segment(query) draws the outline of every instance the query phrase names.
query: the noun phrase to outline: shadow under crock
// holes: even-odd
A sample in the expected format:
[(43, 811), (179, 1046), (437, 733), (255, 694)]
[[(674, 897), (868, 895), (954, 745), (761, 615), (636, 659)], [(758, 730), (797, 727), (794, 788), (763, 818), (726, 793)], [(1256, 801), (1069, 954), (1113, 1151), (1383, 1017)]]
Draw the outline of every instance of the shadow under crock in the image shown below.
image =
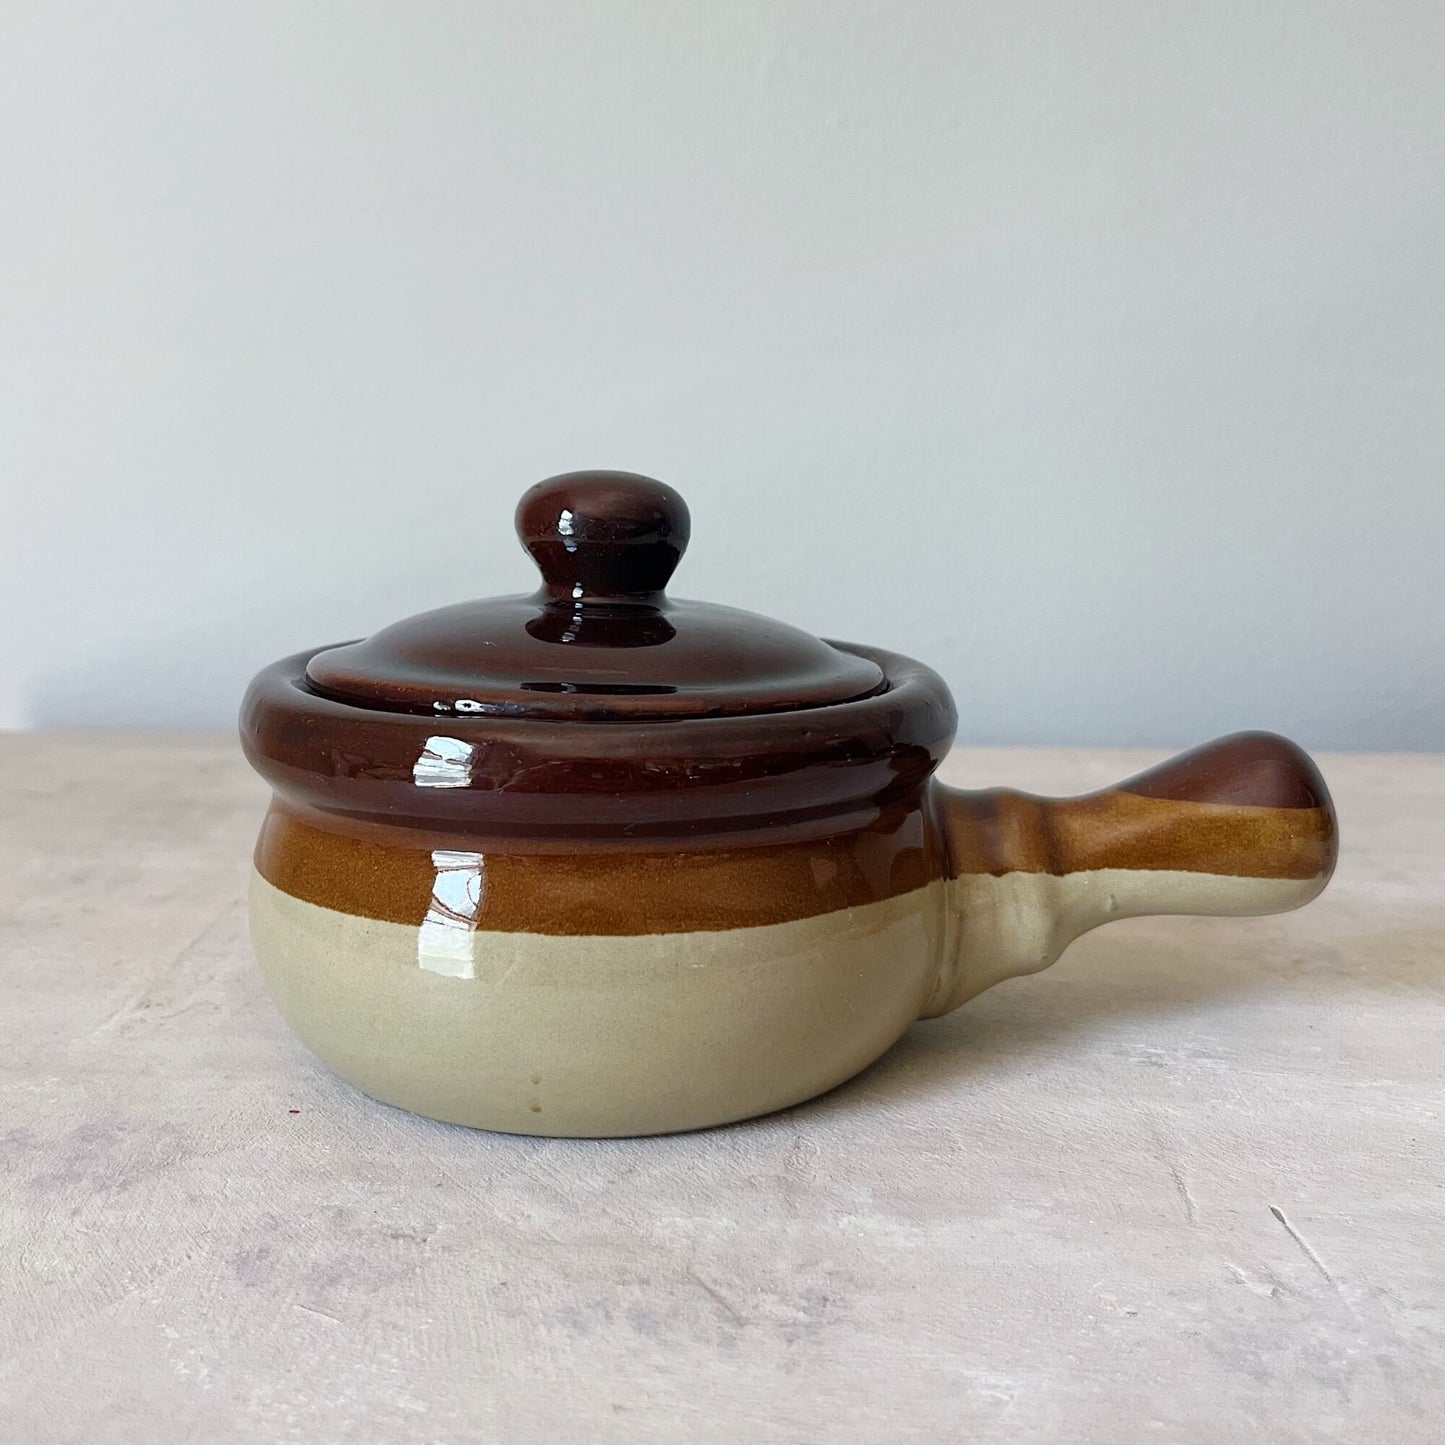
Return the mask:
[[(725, 1126), (733, 1130), (765, 1127), (770, 1118), (820, 1122), (850, 1113), (909, 1111), (945, 1095), (966, 1104), (972, 1084), (1028, 1088), (1030, 1075), (1066, 1060), (1074, 1067), (1090, 1053), (1156, 1069), (1211, 1060), (1225, 1071), (1237, 1064), (1229, 1032), (1237, 1024), (1239, 1044), (1294, 1007), (1306, 1007), (1322, 993), (1322, 974), (1300, 966), (1303, 958), (1320, 961), (1308, 944), (1288, 944), (1283, 922), (1261, 937), (1261, 920), (1177, 918), (1126, 920), (1076, 942), (1061, 961), (1042, 973), (1001, 983), (948, 1015), (915, 1023), (891, 1049), (858, 1075), (825, 1094), (769, 1116)], [(1370, 992), (1370, 980), (1352, 971), (1338, 978), (1341, 993)], [(1277, 961), (1291, 951), (1300, 962), (1282, 968)], [(1165, 927), (1182, 936), (1169, 941), (1161, 936)]]

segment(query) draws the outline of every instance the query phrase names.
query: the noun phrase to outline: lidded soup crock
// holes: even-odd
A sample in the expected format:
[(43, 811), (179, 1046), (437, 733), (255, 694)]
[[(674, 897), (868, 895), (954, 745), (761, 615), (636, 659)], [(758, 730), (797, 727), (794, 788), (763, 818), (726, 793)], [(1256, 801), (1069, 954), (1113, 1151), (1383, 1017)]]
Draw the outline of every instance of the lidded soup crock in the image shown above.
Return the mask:
[(841, 1083), (883, 1053), (914, 1020), (943, 1014), (1000, 980), (1045, 968), (1080, 933), (1111, 919), (1149, 913), (1264, 914), (1302, 905), (1324, 888), (1336, 861), (1335, 813), (1316, 767), (1294, 744), (1265, 733), (1234, 734), (1098, 794), (1054, 801), (1007, 790), (957, 791), (932, 777), (953, 738), (956, 712), (942, 679), (918, 661), (876, 648), (831, 642), (741, 610), (674, 599), (664, 591), (689, 538), (689, 510), (672, 488), (629, 473), (585, 472), (545, 480), (522, 497), (515, 524), (543, 579), (538, 592), (449, 606), (393, 625), (362, 641), (299, 653), (262, 670), (247, 692), (239, 724), (246, 755), (275, 791), (256, 849), (250, 914), (255, 950), (282, 1011), (306, 1044), (343, 1077), (377, 1098), (445, 1121), (534, 1135), (642, 1135), (719, 1124), (795, 1104)]

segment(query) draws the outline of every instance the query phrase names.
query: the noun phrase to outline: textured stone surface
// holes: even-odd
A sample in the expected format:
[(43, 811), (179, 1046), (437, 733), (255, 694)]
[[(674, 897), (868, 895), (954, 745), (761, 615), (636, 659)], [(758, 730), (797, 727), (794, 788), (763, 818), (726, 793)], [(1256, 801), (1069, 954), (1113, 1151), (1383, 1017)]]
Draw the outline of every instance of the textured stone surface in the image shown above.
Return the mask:
[[(372, 1103), (330, 1077), (291, 1039), (265, 995), (244, 936), (248, 853), (265, 798), (228, 741), (180, 737), (61, 738), (0, 736), (0, 1439), (20, 1441), (350, 1440), (827, 1441), (1415, 1440), (1437, 1435), (1445, 1383), (1445, 757), (1324, 759), (1343, 819), (1344, 859), (1333, 887), (1306, 911), (1272, 919), (1130, 920), (1084, 938), (1048, 973), (1002, 985), (945, 1019), (920, 1025), (860, 1080), (788, 1113), (706, 1134), (638, 1141), (570, 1142), (491, 1136), (431, 1123)], [(949, 780), (1075, 792), (1124, 777), (1157, 754), (964, 751), (949, 761)]]

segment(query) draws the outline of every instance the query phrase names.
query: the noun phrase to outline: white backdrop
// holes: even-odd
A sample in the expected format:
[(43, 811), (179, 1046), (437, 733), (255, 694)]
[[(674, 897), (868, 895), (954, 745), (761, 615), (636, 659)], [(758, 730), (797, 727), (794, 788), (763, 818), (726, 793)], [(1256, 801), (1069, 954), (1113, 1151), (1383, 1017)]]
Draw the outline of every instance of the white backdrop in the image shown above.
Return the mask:
[(0, 725), (229, 727), (247, 676), (269, 658), (467, 595), (531, 587), (509, 514), (524, 485), (564, 468), (608, 465), (658, 474), (690, 498), (695, 536), (675, 589), (924, 656), (955, 686), (966, 740), (1182, 744), (1234, 726), (1274, 726), (1315, 747), (1445, 748), (1445, 207), (1445, 6), (1427, 3), (803, 3), (799, 0), (518, 0), (514, 3), (0, 3), (0, 650)]

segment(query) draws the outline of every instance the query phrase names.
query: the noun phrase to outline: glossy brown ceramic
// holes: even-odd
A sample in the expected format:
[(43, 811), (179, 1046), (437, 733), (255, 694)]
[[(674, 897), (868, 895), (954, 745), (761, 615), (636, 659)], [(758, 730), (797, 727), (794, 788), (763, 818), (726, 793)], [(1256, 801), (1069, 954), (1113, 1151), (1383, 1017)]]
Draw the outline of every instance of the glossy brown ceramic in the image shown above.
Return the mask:
[(276, 794), (257, 847), (252, 929), (267, 976), (300, 1035), (343, 1074), (377, 1096), (444, 1119), (532, 1133), (648, 1133), (720, 1122), (795, 1102), (841, 1081), (883, 1051), (914, 1018), (945, 1012), (996, 981), (1046, 966), (1080, 931), (1139, 912), (1268, 912), (1304, 903), (1326, 883), (1335, 860), (1335, 818), (1318, 770), (1294, 745), (1266, 734), (1238, 734), (1097, 795), (1064, 801), (942, 787), (931, 775), (953, 739), (954, 705), (935, 673), (902, 655), (817, 639), (749, 613), (671, 599), (664, 591), (691, 532), (687, 508), (672, 489), (626, 473), (558, 477), (529, 491), (518, 508), (517, 531), (543, 573), (537, 593), (441, 609), (354, 643), (289, 657), (258, 675), (242, 708), (242, 742)]
[(689, 540), (690, 518), (682, 498), (659, 482), (625, 473), (592, 473), (544, 481), (524, 495), (515, 515), (518, 534), (543, 576), (537, 593), (458, 604), (399, 623), (362, 642), (323, 650), (311, 656), (304, 669), (310, 686), (333, 699), (436, 717), (640, 721), (791, 712), (868, 696), (883, 689), (885, 676), (877, 663), (780, 623), (731, 608), (668, 599), (664, 589)]

